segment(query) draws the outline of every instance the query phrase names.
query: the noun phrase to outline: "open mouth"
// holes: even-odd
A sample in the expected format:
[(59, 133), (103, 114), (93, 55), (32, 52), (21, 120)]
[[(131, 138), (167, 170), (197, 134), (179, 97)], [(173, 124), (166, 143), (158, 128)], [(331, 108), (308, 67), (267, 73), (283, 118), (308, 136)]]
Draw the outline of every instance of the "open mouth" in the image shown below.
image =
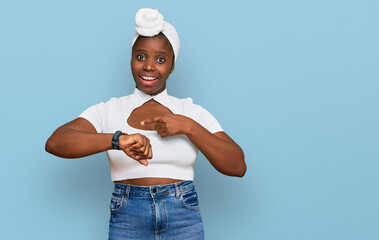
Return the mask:
[(142, 76), (140, 75), (139, 77), (143, 85), (148, 86), (149, 86), (155, 83), (158, 79), (157, 77), (147, 76)]

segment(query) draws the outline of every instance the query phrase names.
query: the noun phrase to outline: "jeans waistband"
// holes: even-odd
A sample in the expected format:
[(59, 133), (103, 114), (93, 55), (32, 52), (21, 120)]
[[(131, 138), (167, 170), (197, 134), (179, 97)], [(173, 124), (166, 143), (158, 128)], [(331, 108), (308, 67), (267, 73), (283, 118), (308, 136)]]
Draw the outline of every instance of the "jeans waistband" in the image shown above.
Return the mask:
[(129, 184), (115, 183), (115, 186), (114, 191), (123, 194), (130, 195), (128, 194), (134, 195), (138, 195), (163, 194), (167, 194), (174, 193), (178, 194), (194, 187), (193, 181), (180, 181), (182, 182), (171, 183), (173, 184), (161, 185), (143, 186), (133, 185)]

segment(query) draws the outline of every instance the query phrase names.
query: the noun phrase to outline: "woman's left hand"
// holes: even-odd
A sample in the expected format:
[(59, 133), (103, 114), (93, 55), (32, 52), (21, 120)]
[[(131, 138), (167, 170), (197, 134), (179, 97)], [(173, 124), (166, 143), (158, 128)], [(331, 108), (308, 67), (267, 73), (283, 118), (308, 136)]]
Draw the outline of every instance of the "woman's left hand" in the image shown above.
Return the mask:
[(159, 135), (163, 138), (180, 134), (186, 134), (189, 132), (194, 121), (190, 118), (177, 114), (167, 114), (159, 116), (152, 118), (143, 120), (141, 123), (142, 126), (147, 126), (151, 125), (152, 129), (156, 130)]
[(196, 122), (196, 121), (182, 115), (174, 114), (167, 114), (144, 120), (141, 123), (142, 126), (146, 126), (150, 129), (154, 129), (163, 138), (180, 134), (186, 135), (191, 142), (199, 149), (214, 167), (220, 172), (227, 175), (242, 177), (246, 171), (246, 165), (244, 159), (244, 154), (242, 150), (226, 133), (222, 131), (214, 133), (213, 134), (201, 125)]

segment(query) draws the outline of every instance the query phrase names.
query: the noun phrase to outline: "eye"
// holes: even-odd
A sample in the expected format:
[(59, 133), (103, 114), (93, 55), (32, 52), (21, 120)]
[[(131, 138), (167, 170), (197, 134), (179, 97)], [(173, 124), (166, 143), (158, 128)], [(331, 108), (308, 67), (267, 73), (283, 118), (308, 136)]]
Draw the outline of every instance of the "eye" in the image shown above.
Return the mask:
[(136, 56), (138, 60), (145, 60), (145, 56), (143, 54), (139, 54)]
[(157, 60), (159, 63), (163, 63), (167, 60), (166, 59), (162, 57), (158, 57)]

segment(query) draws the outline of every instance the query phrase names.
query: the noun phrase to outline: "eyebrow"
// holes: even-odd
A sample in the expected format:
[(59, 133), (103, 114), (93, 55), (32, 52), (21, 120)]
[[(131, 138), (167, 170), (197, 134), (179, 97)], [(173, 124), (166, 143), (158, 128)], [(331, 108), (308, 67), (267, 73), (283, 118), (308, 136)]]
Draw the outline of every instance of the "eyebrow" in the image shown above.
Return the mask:
[(138, 52), (136, 51), (141, 51), (146, 52), (146, 50), (142, 49), (138, 49), (134, 51)]
[(162, 51), (157, 51), (154, 53), (159, 53), (163, 54), (168, 55), (166, 52)]
[[(154, 53), (159, 53), (163, 54), (168, 55), (166, 52), (162, 51), (157, 51)], [(147, 50), (142, 49), (138, 49), (134, 51), (138, 52), (137, 51), (147, 52)]]

